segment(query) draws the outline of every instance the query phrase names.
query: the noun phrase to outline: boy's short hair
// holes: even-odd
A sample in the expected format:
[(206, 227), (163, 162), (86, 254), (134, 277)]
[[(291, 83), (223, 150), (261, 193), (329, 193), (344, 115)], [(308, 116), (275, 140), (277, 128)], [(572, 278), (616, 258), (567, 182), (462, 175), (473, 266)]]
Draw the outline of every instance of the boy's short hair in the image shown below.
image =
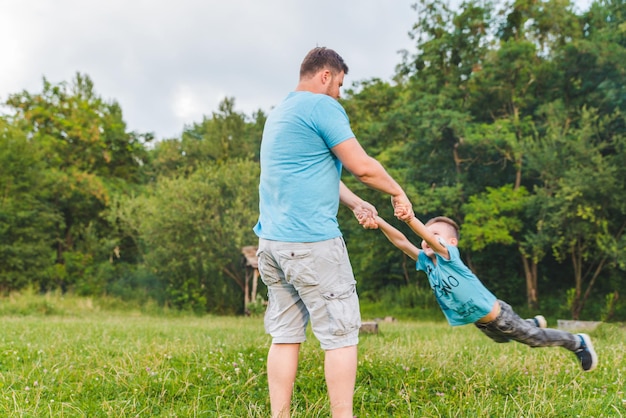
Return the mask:
[(337, 74), (343, 71), (346, 76), (348, 73), (348, 67), (341, 56), (333, 50), (325, 47), (317, 47), (308, 52), (301, 64), (300, 71), (300, 78), (302, 78), (313, 75), (319, 71), (327, 67), (334, 73)]
[(455, 235), (456, 239), (459, 240), (460, 238), (460, 229), (458, 225), (455, 221), (450, 218), (443, 216), (438, 216), (431, 219), (426, 222), (425, 226), (428, 226), (432, 224), (440, 222), (440, 223), (444, 223), (448, 225), (453, 228)]

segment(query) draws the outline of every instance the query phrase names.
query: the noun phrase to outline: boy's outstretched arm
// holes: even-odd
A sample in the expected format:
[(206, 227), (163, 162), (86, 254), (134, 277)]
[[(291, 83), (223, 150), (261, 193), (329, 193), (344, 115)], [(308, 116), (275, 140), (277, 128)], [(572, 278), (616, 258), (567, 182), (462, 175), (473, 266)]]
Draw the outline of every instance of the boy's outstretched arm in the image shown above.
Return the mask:
[(447, 259), (449, 259), (449, 253), (446, 246), (440, 242), (436, 235), (435, 235), (418, 219), (412, 214), (402, 213), (402, 209), (398, 209), (393, 213), (400, 219), (406, 219), (405, 221), (415, 233), (423, 239), (433, 251)]
[(419, 251), (418, 247), (411, 243), (404, 234), (392, 226), (379, 216), (376, 216), (375, 218), (378, 225), (378, 229), (380, 229), (392, 244), (393, 244), (407, 255), (414, 260), (417, 260)]
[(412, 230), (418, 235), (423, 238), (431, 249), (436, 253), (442, 256), (447, 259), (451, 258), (450, 257), (447, 247), (442, 243), (440, 241), (437, 236), (430, 231), (420, 220), (413, 216), (407, 223)]

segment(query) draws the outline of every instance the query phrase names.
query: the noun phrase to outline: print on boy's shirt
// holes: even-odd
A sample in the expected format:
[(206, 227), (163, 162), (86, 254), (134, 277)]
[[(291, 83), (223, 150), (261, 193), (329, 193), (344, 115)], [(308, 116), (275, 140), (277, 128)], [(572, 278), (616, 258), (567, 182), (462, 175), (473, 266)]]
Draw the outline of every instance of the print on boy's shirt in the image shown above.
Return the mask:
[(457, 308), (455, 311), (458, 315), (465, 318), (470, 316), (479, 309), (474, 303), (472, 298), (465, 303)]
[(443, 311), (452, 311), (456, 313), (459, 317), (464, 318), (470, 317), (474, 312), (478, 311), (479, 308), (474, 303), (473, 299), (471, 299), (459, 306), (455, 309), (448, 307), (444, 300), (437, 298), (438, 302), (440, 306)]
[(432, 266), (427, 266), (427, 271), (428, 275), (431, 279), (431, 286), (436, 297), (447, 296), (452, 292), (452, 289), (459, 286), (459, 281), (453, 276), (449, 276), (446, 278), (440, 278), (439, 275), (434, 275)]

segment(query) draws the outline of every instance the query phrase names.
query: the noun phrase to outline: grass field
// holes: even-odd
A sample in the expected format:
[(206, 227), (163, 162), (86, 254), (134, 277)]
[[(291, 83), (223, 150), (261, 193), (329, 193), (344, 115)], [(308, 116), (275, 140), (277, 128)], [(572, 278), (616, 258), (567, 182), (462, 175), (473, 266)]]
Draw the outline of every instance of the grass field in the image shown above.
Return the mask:
[[(55, 298), (24, 302), (0, 299), (0, 417), (269, 417), (265, 364), (269, 338), (264, 333), (261, 318), (225, 317), (203, 317), (170, 313), (150, 314), (132, 310), (106, 310), (88, 300)], [(617, 324), (604, 324), (591, 333), (600, 361), (598, 368), (590, 373), (583, 373), (571, 352), (558, 348), (533, 349), (517, 343), (495, 344), (471, 326), (452, 328), (443, 322), (398, 321), (380, 323), (378, 334), (363, 334), (359, 348), (359, 365), (355, 398), (355, 415), (361, 417), (626, 417), (626, 328)], [(293, 417), (329, 417), (329, 410), (323, 376), (323, 354), (313, 336), (302, 347), (300, 368), (294, 391)]]

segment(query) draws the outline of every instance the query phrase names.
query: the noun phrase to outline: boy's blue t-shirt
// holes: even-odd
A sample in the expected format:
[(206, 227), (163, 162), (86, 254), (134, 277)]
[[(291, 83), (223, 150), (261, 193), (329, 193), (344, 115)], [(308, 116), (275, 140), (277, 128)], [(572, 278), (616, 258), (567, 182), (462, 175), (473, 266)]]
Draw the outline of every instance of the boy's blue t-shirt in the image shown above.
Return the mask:
[(342, 164), (332, 152), (331, 148), (355, 136), (351, 129), (347, 114), (338, 101), (327, 95), (300, 91), (290, 93), (281, 103), (270, 112), (265, 125), (262, 139), (260, 155), (261, 170), (259, 190), (259, 219), (253, 230), (258, 237), (271, 240), (294, 242), (317, 242), (341, 236), (337, 218), (339, 202), (339, 187)]
[(440, 306), (450, 325), (455, 326), (473, 323), (490, 313), (497, 298), (485, 287), (471, 270), (461, 260), (458, 248), (452, 245), (446, 245), (450, 256), (449, 261), (436, 253), (436, 264), (421, 250), (416, 263), (416, 269), (426, 272), (431, 287)]

